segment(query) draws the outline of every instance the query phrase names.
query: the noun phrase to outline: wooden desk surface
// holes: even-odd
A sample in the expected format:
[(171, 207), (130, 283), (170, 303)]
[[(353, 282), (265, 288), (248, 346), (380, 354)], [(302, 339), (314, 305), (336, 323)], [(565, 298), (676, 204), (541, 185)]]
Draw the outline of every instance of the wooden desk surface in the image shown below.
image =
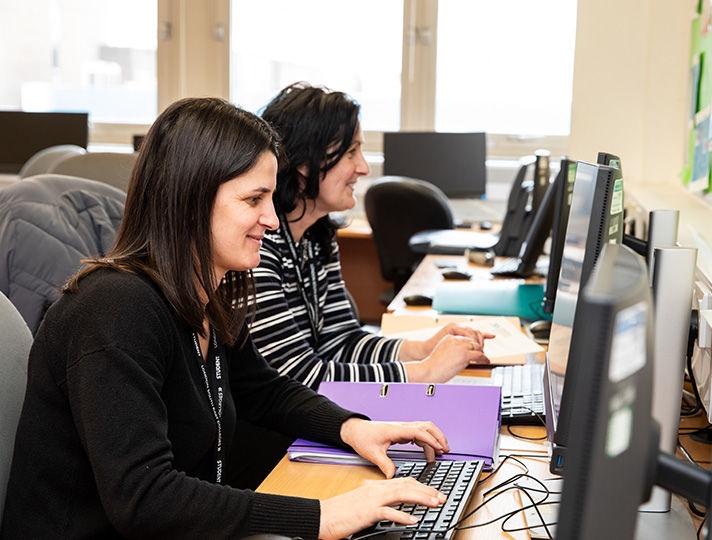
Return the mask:
[[(438, 313), (434, 310), (426, 307), (408, 307), (403, 300), (406, 296), (413, 294), (419, 294), (433, 297), (438, 286), (445, 279), (441, 276), (445, 265), (459, 270), (468, 272), (472, 276), (469, 282), (501, 280), (510, 278), (496, 278), (490, 272), (492, 268), (470, 263), (464, 255), (429, 255), (425, 256), (412, 275), (387, 308), (388, 313), (414, 315), (412, 314), (434, 315)], [(541, 282), (541, 278), (537, 277), (527, 280), (527, 282)]]
[[(382, 473), (375, 467), (315, 464), (291, 462), (285, 457), (259, 487), (257, 492), (322, 499), (332, 497), (356, 488), (366, 481), (384, 479)], [(466, 521), (465, 525), (482, 524), (497, 520), (492, 524), (459, 531), (456, 536), (457, 540), (484, 539), (528, 539), (529, 535), (524, 531), (505, 533), (501, 531), (501, 522), (498, 518), (522, 507), (522, 500), (517, 490), (510, 490), (490, 500), (493, 494), (488, 495), (488, 502)], [(515, 438), (502, 428), (500, 456), (511, 454), (525, 454), (532, 457), (521, 458), (533, 475), (539, 478), (550, 478), (546, 449), (541, 442), (531, 442)], [(491, 474), (485, 471), (470, 504), (470, 510), (475, 508), (483, 501), (483, 494), (502, 482), (525, 471), (516, 462), (508, 460), (493, 477), (483, 481)], [(512, 430), (518, 435), (530, 438), (545, 437), (544, 427), (516, 426)], [(524, 527), (523, 517), (518, 513), (507, 522), (507, 528)]]

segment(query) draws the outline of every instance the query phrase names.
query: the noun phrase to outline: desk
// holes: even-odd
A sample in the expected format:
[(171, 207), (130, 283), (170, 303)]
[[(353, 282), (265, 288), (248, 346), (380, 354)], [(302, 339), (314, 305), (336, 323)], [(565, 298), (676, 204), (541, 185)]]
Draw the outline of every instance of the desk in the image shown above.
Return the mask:
[[(291, 462), (285, 457), (259, 487), (257, 492), (322, 499), (342, 494), (357, 487), (367, 480), (384, 479), (382, 473), (375, 467), (315, 464)], [(529, 442), (516, 439), (503, 428), (501, 442), (501, 455), (516, 453), (542, 457), (522, 459), (534, 475), (540, 478), (552, 477), (548, 472), (548, 461), (546, 451), (541, 442)], [(485, 523), (522, 506), (522, 501), (517, 491), (510, 491), (492, 500), (473, 516), (468, 519), (465, 524)], [(485, 539), (529, 539), (527, 532), (502, 533), (499, 522), (481, 527), (463, 530), (456, 534), (456, 540)], [(482, 500), (482, 494), (500, 482), (523, 471), (517, 464), (507, 462), (493, 479), (480, 483), (470, 504), (470, 509), (474, 509)], [(519, 435), (532, 438), (545, 436), (544, 427), (517, 426), (512, 429)], [(524, 520), (519, 514), (507, 522), (510, 528), (524, 527)], [(486, 478), (490, 473), (484, 472), (480, 478)]]
[[(259, 487), (258, 492), (324, 499), (356, 488), (364, 481), (384, 478), (376, 468), (366, 467), (295, 463), (284, 458)], [(468, 264), (462, 256), (442, 256), (428, 255), (401, 292), (388, 308), (395, 313), (433, 315), (434, 311), (428, 308), (407, 308), (401, 300), (405, 295), (413, 293), (432, 294), (438, 282), (442, 279), (437, 264), (452, 264), (467, 268), (472, 273), (482, 274), (483, 279), (492, 279), (489, 275), (489, 269)], [(513, 437), (505, 426), (501, 433), (501, 457), (513, 454), (527, 454), (533, 456), (524, 460), (533, 475), (541, 480), (553, 477), (548, 471), (548, 459), (544, 441), (530, 442)], [(465, 525), (488, 523), (522, 507), (527, 502), (518, 491), (512, 490), (489, 502), (473, 516), (466, 521)], [(456, 534), (455, 540), (485, 539), (528, 539), (527, 531), (502, 532), (501, 520), (478, 528), (462, 530)], [(509, 462), (494, 477), (478, 486), (469, 509), (474, 509), (481, 503), (484, 494), (495, 485), (520, 472), (518, 465)], [(710, 460), (710, 446), (692, 441), (688, 435), (680, 435), (680, 440), (696, 461), (709, 469)], [(511, 430), (518, 435), (530, 438), (545, 437), (544, 427), (522, 426), (511, 426)], [(693, 418), (683, 418), (680, 424), (682, 428), (701, 427), (707, 424), (703, 415)], [(509, 530), (524, 526), (522, 514), (517, 514), (507, 522)], [(693, 516), (694, 527), (700, 526), (701, 519)], [(480, 375), (484, 374), (484, 370), (477, 370)], [(666, 519), (662, 514), (662, 522)]]
[[(356, 488), (365, 481), (383, 479), (383, 475), (374, 467), (315, 464), (291, 462), (285, 457), (258, 488), (257, 492), (321, 499), (332, 497)], [(493, 540), (497, 539), (526, 540), (530, 538), (526, 531), (506, 532), (501, 531), (502, 520), (497, 519), (521, 507), (529, 501), (516, 490), (511, 490), (494, 499), (488, 499), (488, 503), (466, 521), (465, 525), (481, 524), (496, 520), (497, 522), (475, 528), (462, 530), (456, 533), (455, 540)], [(554, 477), (548, 472), (548, 458), (543, 441), (530, 442), (516, 438), (503, 428), (501, 434), (501, 449), (500, 456), (525, 454), (533, 457), (520, 458), (529, 469), (532, 475), (541, 480)], [(479, 483), (468, 510), (473, 510), (482, 502), (483, 494), (496, 485), (522, 471), (518, 464), (508, 461), (492, 479)], [(710, 462), (710, 446), (692, 441), (688, 435), (680, 435), (681, 443), (701, 465), (708, 469)], [(545, 428), (534, 426), (512, 426), (512, 430), (519, 437), (536, 438), (545, 437)], [(702, 416), (681, 419), (681, 428), (703, 427), (706, 423)], [(517, 514), (506, 523), (509, 530), (525, 526), (522, 514)], [(694, 528), (700, 527), (701, 519), (693, 515)], [(489, 473), (483, 473), (481, 479), (487, 477)]]

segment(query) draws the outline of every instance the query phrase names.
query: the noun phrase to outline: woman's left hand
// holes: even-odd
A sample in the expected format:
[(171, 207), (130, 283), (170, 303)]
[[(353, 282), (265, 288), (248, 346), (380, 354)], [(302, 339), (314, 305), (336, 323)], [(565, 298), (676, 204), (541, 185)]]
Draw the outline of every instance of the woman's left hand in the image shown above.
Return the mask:
[(449, 323), (440, 329), (437, 333), (427, 340), (421, 341), (408, 340), (404, 342), (401, 348), (401, 356), (400, 360), (404, 362), (421, 360), (429, 356), (438, 344), (444, 337), (449, 335), (460, 336), (471, 339), (475, 345), (475, 348), (482, 351), (484, 346), (484, 340), (494, 338), (494, 334), (480, 332), (470, 327), (459, 325), (455, 323)]
[(432, 461), (444, 452), (450, 452), (447, 440), (443, 433), (432, 422), (382, 422), (372, 421), (356, 418), (350, 418), (343, 423), (341, 429), (342, 440), (349, 445), (361, 456), (376, 464), (388, 479), (395, 473), (396, 467), (386, 453), (389, 447), (394, 444), (410, 442), (422, 448), (427, 461)]

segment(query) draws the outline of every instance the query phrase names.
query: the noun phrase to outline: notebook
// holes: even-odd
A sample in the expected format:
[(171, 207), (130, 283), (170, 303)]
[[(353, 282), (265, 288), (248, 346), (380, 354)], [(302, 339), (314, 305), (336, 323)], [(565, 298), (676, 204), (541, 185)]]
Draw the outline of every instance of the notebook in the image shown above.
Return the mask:
[[(501, 421), (501, 388), (497, 386), (470, 386), (410, 383), (335, 382), (322, 382), (318, 391), (344, 408), (367, 415), (373, 420), (386, 421), (431, 421), (444, 432), (451, 451), (437, 458), (444, 460), (464, 460), (483, 459), (485, 468), (489, 469), (498, 456)], [(288, 455), (290, 460), (325, 463), (372, 464), (350, 450), (334, 447), (298, 438), (288, 449)], [(412, 460), (425, 458), (421, 448), (411, 444), (396, 444), (389, 449), (388, 454), (390, 458)]]

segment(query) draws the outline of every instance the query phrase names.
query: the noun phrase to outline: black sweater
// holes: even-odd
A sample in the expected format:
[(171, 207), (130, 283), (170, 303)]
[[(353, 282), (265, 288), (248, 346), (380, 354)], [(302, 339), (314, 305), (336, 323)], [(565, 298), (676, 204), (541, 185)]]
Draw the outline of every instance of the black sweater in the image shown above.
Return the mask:
[[(28, 387), (18, 430), (2, 526), (2, 538), (64, 539), (93, 537), (180, 538), (237, 538), (262, 532), (317, 538), (321, 508), (318, 501), (256, 493), (214, 484), (216, 425), (189, 330), (178, 322), (174, 311), (154, 282), (144, 277), (101, 269), (81, 280), (79, 293), (67, 293), (49, 310), (33, 344), (28, 367)], [(276, 374), (248, 341), (241, 349), (218, 345), (223, 358), (224, 409), (222, 423), (227, 456), (232, 444), (251, 445), (234, 432), (237, 417), (295, 436), (341, 445), (340, 424), (352, 415), (296, 381)]]

